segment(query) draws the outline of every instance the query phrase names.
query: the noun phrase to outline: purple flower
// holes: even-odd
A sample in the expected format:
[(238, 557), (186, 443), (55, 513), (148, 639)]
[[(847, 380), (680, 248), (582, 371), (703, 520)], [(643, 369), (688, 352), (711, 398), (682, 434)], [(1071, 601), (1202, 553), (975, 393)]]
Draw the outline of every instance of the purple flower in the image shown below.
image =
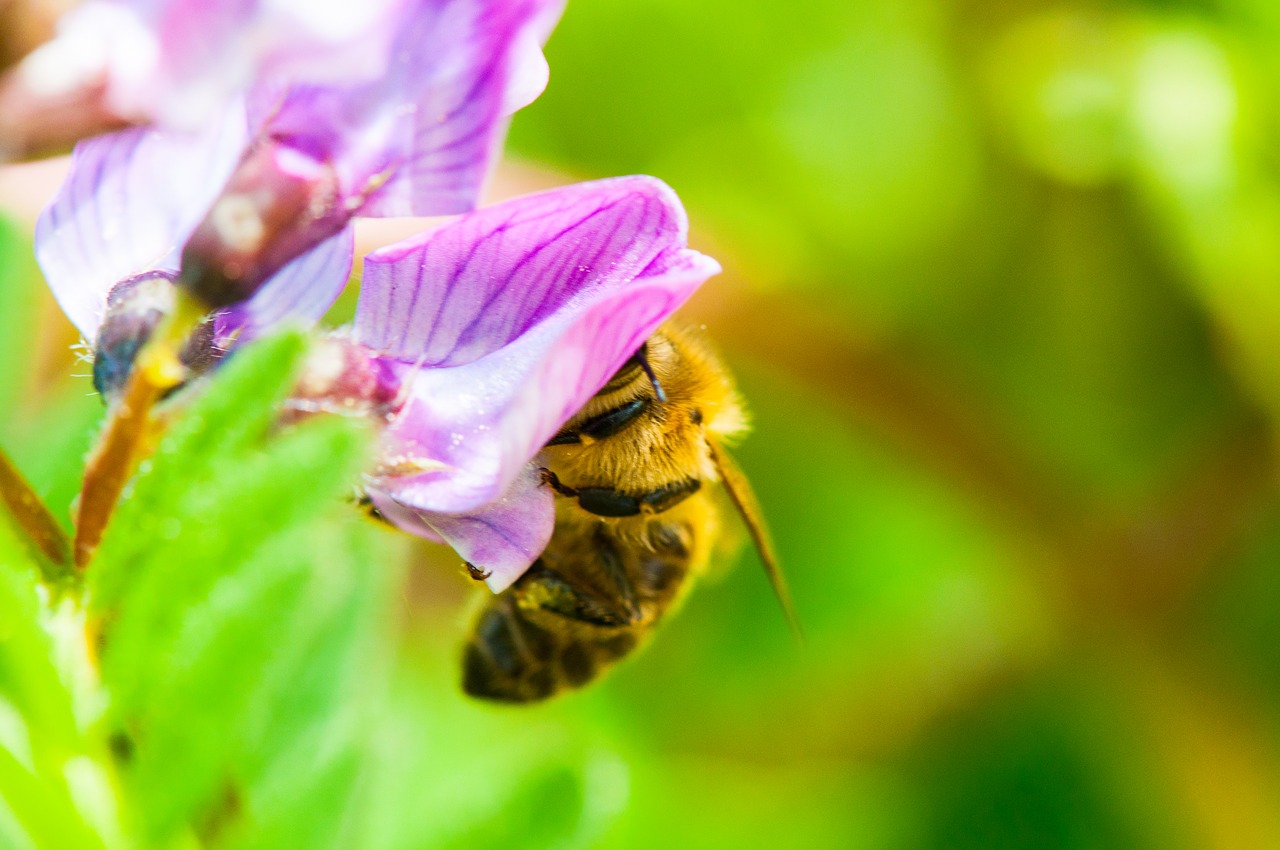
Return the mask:
[[(507, 587), (542, 552), (554, 524), (553, 499), (530, 460), (700, 284), (720, 269), (714, 260), (686, 248), (687, 222), (679, 200), (666, 185), (650, 177), (627, 177), (576, 185), (499, 204), (368, 255), (354, 328), (319, 341), (291, 402), (295, 411), (331, 410), (368, 415), (384, 424), (378, 465), (367, 477), (368, 494), (386, 517), (406, 531), (452, 544), (463, 558), (491, 572), (488, 583), (496, 591)], [(67, 185), (37, 225), (37, 254), (57, 299), (83, 334), (96, 341), (95, 375), (105, 393), (121, 385), (138, 347), (171, 296), (179, 249), (201, 206), (233, 164), (244, 131), (222, 129), (195, 140), (139, 130), (95, 140), (79, 147)], [(347, 279), (352, 261), (349, 229), (286, 267), (246, 302), (215, 316), (210, 345), (216, 352), (288, 316), (312, 320), (324, 313)], [(165, 169), (170, 161), (192, 163), (200, 151), (200, 168)]]
[[(82, 167), (71, 203), (87, 203), (98, 181), (120, 183), (197, 179), (203, 207), (183, 209), (177, 281), (213, 309), (242, 303), (286, 264), (343, 230), (353, 216), (440, 215), (465, 211), (475, 206), (482, 182), (499, 150), (509, 116), (538, 96), (548, 79), (541, 46), (558, 18), (564, 0), (379, 0), (350, 27), (334, 25), (348, 5), (277, 0), (271, 2), (214, 3), (209, 0), (97, 0), (79, 13), (129, 50), (111, 52), (114, 61), (173, 68), (176, 80), (190, 80), (205, 123), (189, 143), (166, 135), (165, 161), (152, 163), (155, 174), (143, 174), (150, 150), (101, 157), (88, 175)], [(183, 99), (120, 84), (129, 96), (162, 104)], [(202, 170), (216, 153), (220, 183), (208, 183)], [(170, 80), (149, 70), (140, 78)], [(280, 21), (299, 22), (282, 33)], [(135, 131), (124, 131), (127, 139), (143, 138)]]
[(547, 442), (719, 265), (714, 260), (686, 248), (687, 220), (678, 199), (664, 183), (649, 177), (627, 177), (577, 185), (511, 201), (466, 216), (434, 232), (374, 252), (367, 257), (353, 335), (353, 343), (369, 350), (393, 392), (383, 389), (382, 399), (399, 397), (382, 438), (381, 465), (368, 479), (369, 494), (382, 513), (403, 529), (452, 544), (464, 559), (491, 572), (488, 582), (496, 592), (512, 583), (544, 549), (554, 524), (553, 498), (530, 462)]
[[(379, 77), (352, 81), (285, 85), (273, 77), (259, 81), (245, 103), (233, 103), (197, 135), (134, 129), (81, 143), (65, 185), (38, 224), (37, 255), (61, 304), (86, 337), (97, 342), (96, 383), (108, 394), (124, 380), (137, 349), (167, 308), (168, 287), (138, 286), (139, 274), (187, 285), (211, 308), (231, 308), (216, 320), (215, 341), (250, 333), (285, 316), (319, 317), (346, 280), (331, 258), (350, 259), (350, 235), (342, 235), (353, 215), (431, 214), (455, 212), (474, 205), (482, 178), (498, 148), (509, 114), (536, 96), (547, 80), (540, 47), (559, 13), (560, 0), (396, 0)], [(153, 25), (182, 9), (213, 8), (211, 32), (220, 33), (238, 16), (267, 14), (256, 4), (188, 2), (146, 4)], [(108, 306), (118, 319), (100, 333)], [(190, 21), (177, 15), (174, 27), (185, 32)], [(307, 284), (314, 267), (324, 271)]]
[(48, 89), (69, 90), (93, 81), (100, 89), (103, 105), (121, 118), (168, 127), (194, 130), (254, 85), (266, 80), (320, 83), (372, 79), (385, 71), (391, 41), (409, 0), (364, 0), (358, 3), (311, 0), (89, 0), (70, 10), (60, 21), (58, 35), (27, 58), (23, 72)]
[[(548, 75), (540, 48), (559, 15), (562, 0), (416, 0), (402, 6), (381, 76), (350, 82), (302, 83), (265, 81), (252, 89), (248, 101), (252, 143), (184, 250), (180, 282), (210, 306), (225, 306), (246, 299), (281, 265), (342, 228), (352, 216), (442, 215), (466, 211), (475, 206), (483, 179), (499, 148), (509, 116), (540, 94)], [(225, 227), (226, 218), (255, 226), (261, 238), (243, 241)]]
[[(137, 350), (172, 303), (181, 247), (235, 165), (247, 133), (244, 120), (214, 127), (197, 137), (137, 129), (95, 138), (77, 146), (70, 172), (58, 194), (36, 223), (36, 256), (57, 301), (77, 328), (95, 347), (95, 386), (108, 397), (122, 386)], [(248, 301), (215, 315), (204, 343), (216, 352), (229, 345), (233, 338), (246, 339), (283, 320), (315, 321), (326, 311), (347, 281), (353, 252), (351, 229), (347, 228), (283, 268)]]
[(58, 35), (33, 51), (9, 73), (0, 76), (0, 97), (5, 120), (0, 122), (0, 160), (32, 158), (59, 152), (82, 138), (128, 126), (153, 124), (166, 129), (197, 130), (254, 87), (264, 85), (350, 83), (376, 79), (387, 70), (392, 42), (414, 0), (363, 0), (357, 3), (322, 0), (88, 0), (72, 8), (58, 22)]

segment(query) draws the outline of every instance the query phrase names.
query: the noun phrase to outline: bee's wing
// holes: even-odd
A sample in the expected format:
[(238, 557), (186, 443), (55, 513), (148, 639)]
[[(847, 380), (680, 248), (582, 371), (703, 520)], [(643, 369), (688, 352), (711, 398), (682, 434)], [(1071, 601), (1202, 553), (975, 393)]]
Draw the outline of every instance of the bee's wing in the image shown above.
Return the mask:
[(802, 639), (803, 635), (787, 584), (777, 559), (770, 535), (754, 492), (747, 478), (730, 455), (712, 440), (708, 440), (711, 457), (716, 466), (725, 489), (747, 528), (770, 582), (793, 632), (798, 639)]

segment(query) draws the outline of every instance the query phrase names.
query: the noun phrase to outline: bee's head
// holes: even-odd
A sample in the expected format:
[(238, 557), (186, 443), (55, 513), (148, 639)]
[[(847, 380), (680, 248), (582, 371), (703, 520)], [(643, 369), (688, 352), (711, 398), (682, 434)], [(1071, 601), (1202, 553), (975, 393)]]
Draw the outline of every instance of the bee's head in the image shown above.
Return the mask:
[(645, 373), (653, 388), (657, 401), (665, 403), (668, 399), (665, 392), (649, 361), (649, 343), (647, 340), (617, 371), (600, 391), (598, 395), (606, 395), (631, 384), (640, 372)]

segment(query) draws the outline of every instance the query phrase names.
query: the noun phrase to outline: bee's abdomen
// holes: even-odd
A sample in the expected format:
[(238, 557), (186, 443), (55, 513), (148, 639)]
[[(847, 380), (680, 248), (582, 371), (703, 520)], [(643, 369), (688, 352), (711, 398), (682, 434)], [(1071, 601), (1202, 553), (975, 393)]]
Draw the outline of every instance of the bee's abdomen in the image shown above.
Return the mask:
[(463, 656), (463, 687), (471, 696), (507, 702), (533, 702), (587, 683), (634, 650), (669, 609), (689, 572), (690, 560), (686, 544), (692, 531), (682, 524), (652, 521), (647, 535), (653, 546), (624, 545), (605, 522), (589, 530), (577, 524), (558, 526), (546, 553), (517, 583), (497, 597), (480, 615)]
[(597, 634), (582, 637), (542, 629), (523, 610), (498, 602), (484, 612), (464, 653), (463, 666), (463, 688), (468, 695), (497, 701), (523, 703), (540, 701), (564, 689), (579, 687), (595, 678), (602, 670), (631, 652), (638, 645), (638, 637), (630, 627), (606, 627)]
[(499, 599), (482, 613), (464, 653), (463, 666), (463, 688), (471, 696), (510, 702), (528, 702), (546, 698), (556, 690), (556, 681), (550, 663), (554, 642), (553, 636), (527, 622), (507, 599)]

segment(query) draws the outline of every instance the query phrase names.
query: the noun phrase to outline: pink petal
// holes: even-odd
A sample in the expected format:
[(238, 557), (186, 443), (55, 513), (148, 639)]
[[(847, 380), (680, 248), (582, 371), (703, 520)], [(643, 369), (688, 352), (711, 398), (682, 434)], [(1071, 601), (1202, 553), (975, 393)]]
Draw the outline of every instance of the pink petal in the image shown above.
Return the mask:
[(278, 324), (292, 321), (309, 324), (321, 319), (344, 289), (349, 278), (354, 256), (354, 228), (349, 225), (345, 229), (289, 263), (272, 277), (248, 300), (219, 315), (216, 337), (222, 340), (239, 330), (239, 341), (247, 341)]
[(554, 498), (534, 467), (527, 465), (522, 473), (516, 476), (505, 493), (473, 512), (453, 515), (418, 511), (376, 490), (370, 489), (370, 496), (381, 513), (403, 530), (430, 539), (447, 542), (464, 560), (489, 573), (486, 583), (495, 594), (506, 589), (539, 557), (549, 541), (554, 528)]
[(110, 288), (123, 279), (150, 270), (177, 272), (180, 248), (234, 167), (247, 136), (243, 119), (233, 120), (234, 114), (205, 133), (193, 136), (149, 130), (133, 129), (91, 139), (77, 145), (69, 174), (50, 206), (38, 218), (35, 236), (36, 257), (59, 303), (86, 339), (94, 339)]
[(635, 177), (584, 184), (510, 202), (473, 214), (428, 236), (391, 247), (367, 258), (364, 286), (357, 311), (356, 336), (362, 342), (399, 360), (412, 395), (384, 437), (388, 455), (420, 459), (430, 471), (381, 478), (378, 485), (403, 503), (428, 511), (455, 512), (473, 509), (501, 494), (545, 443), (707, 278), (720, 270), (714, 260), (685, 248), (685, 218), (674, 193), (658, 180)]
[(58, 38), (41, 50), (40, 66), (57, 69), (68, 81), (100, 75), (105, 78), (107, 102), (122, 116), (158, 122), (167, 128), (194, 129), (263, 79), (343, 83), (376, 78), (385, 71), (389, 46), (406, 0), (363, 0), (359, 3), (323, 0), (90, 0), (71, 10), (60, 23)]
[(253, 114), (262, 118), (272, 136), (335, 165), (346, 195), (359, 203), (361, 216), (441, 215), (474, 208), (483, 179), (501, 144), (508, 116), (539, 94), (547, 79), (540, 48), (559, 14), (562, 0), (420, 0), (406, 7), (384, 76), (375, 81), (356, 85), (301, 85), (256, 93)]
[(365, 260), (362, 289), (356, 316), (356, 336), (368, 346), (404, 361), (429, 366), (457, 366), (495, 351), (588, 292), (614, 288), (635, 278), (664, 254), (682, 249), (687, 240), (687, 220), (675, 194), (662, 182), (650, 177), (623, 177), (568, 186), (488, 207), (441, 228), (370, 253)]

